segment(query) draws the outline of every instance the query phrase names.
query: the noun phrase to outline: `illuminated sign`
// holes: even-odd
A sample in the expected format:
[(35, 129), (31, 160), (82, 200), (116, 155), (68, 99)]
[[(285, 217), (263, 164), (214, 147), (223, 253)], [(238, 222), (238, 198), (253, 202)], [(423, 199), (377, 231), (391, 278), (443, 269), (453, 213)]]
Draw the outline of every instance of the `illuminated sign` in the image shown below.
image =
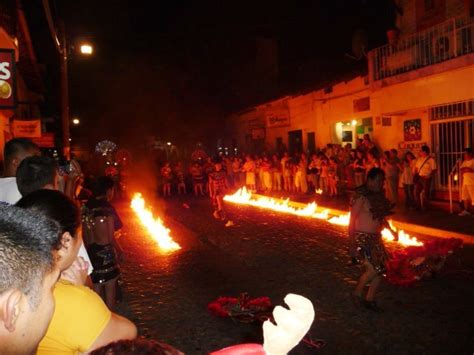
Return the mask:
[(14, 50), (10, 49), (0, 49), (0, 109), (11, 109), (15, 108), (16, 104), (16, 73), (15, 58), (15, 54)]

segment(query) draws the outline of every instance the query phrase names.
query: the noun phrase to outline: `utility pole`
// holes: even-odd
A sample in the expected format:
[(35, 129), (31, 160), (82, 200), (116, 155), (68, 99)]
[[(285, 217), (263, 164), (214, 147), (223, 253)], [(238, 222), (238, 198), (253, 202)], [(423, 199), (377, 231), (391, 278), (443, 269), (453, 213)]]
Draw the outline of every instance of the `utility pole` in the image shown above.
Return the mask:
[(68, 78), (68, 50), (67, 43), (65, 25), (63, 20), (59, 20), (58, 25), (61, 39), (60, 41), (61, 45), (60, 56), (60, 76), (61, 108), (62, 138), (63, 154), (66, 159), (70, 160), (70, 133), (69, 110)]

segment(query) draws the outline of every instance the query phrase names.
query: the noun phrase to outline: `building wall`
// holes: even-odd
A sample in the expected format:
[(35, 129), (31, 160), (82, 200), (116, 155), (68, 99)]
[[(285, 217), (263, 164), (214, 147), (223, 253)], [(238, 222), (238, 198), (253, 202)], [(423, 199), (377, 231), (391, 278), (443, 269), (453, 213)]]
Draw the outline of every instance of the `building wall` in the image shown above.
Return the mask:
[[(439, 73), (392, 85), (370, 89), (363, 77), (357, 77), (352, 80), (334, 85), (331, 93), (327, 94), (324, 90), (315, 91), (304, 95), (285, 98), (290, 112), (290, 125), (286, 127), (271, 128), (265, 127), (265, 151), (276, 151), (276, 137), (281, 137), (286, 147), (288, 147), (288, 132), (295, 130), (302, 130), (303, 146), (304, 151), (308, 150), (307, 132), (315, 132), (317, 148), (329, 143), (342, 144), (341, 130), (352, 130), (354, 138), (361, 137), (363, 133), (357, 133), (361, 129), (364, 119), (372, 117), (372, 132), (365, 127), (364, 133), (369, 133), (380, 148), (386, 150), (392, 148), (405, 149), (407, 143), (411, 149), (417, 149), (422, 143), (431, 144), (430, 127), (428, 110), (429, 106), (474, 99), (474, 87), (468, 78), (474, 78), (474, 65)], [(280, 100), (261, 105), (253, 110), (234, 117), (234, 134), (242, 150), (247, 150), (245, 143), (245, 136), (251, 134), (252, 127), (256, 125), (265, 126), (265, 109), (273, 105), (282, 104)], [(404, 121), (421, 119), (422, 137), (419, 141), (404, 142)], [(354, 100), (370, 96), (370, 110), (358, 112), (354, 112)]]
[(431, 26), (450, 18), (455, 17), (459, 17), (468, 14), (469, 10), (469, 2), (465, 0), (433, 0), (435, 5), (442, 7), (441, 11), (442, 15), (438, 13), (432, 14), (432, 19), (428, 13), (428, 15), (424, 15), (424, 0), (400, 0), (396, 3), (403, 9), (403, 16), (397, 15), (397, 26), (399, 29), (402, 36), (414, 33), (418, 30)]

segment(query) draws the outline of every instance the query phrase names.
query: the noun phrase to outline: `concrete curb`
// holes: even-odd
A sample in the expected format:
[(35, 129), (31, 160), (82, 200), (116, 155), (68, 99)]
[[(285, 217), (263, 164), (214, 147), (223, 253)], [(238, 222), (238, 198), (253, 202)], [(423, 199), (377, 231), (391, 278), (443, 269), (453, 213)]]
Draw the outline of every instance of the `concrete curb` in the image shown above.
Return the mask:
[[(407, 233), (416, 235), (417, 234), (425, 235), (432, 237), (449, 239), (450, 238), (457, 238), (463, 240), (464, 243), (469, 244), (474, 244), (474, 235), (460, 233), (452, 231), (445, 230), (414, 224), (396, 220), (397, 219), (392, 219), (393, 224), (399, 229), (403, 229)], [(338, 216), (345, 215), (350, 211), (330, 208), (318, 205), (317, 211), (320, 212), (327, 210), (329, 214), (333, 216)], [(304, 208), (308, 204), (293, 201), (289, 201), (289, 205), (298, 208)], [(251, 195), (256, 198), (263, 197), (269, 198), (267, 196), (256, 194)], [(273, 198), (277, 201), (283, 202), (284, 200), (277, 198)]]

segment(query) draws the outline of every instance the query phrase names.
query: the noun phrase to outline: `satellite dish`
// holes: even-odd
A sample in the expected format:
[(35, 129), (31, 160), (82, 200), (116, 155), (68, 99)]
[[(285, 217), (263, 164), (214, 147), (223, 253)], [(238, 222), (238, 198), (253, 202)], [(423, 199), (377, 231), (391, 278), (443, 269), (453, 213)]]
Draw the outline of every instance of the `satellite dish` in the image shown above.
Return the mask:
[(352, 52), (353, 54), (349, 57), (359, 60), (367, 56), (368, 41), (368, 37), (366, 31), (362, 29), (357, 29), (353, 35), (352, 40)]

